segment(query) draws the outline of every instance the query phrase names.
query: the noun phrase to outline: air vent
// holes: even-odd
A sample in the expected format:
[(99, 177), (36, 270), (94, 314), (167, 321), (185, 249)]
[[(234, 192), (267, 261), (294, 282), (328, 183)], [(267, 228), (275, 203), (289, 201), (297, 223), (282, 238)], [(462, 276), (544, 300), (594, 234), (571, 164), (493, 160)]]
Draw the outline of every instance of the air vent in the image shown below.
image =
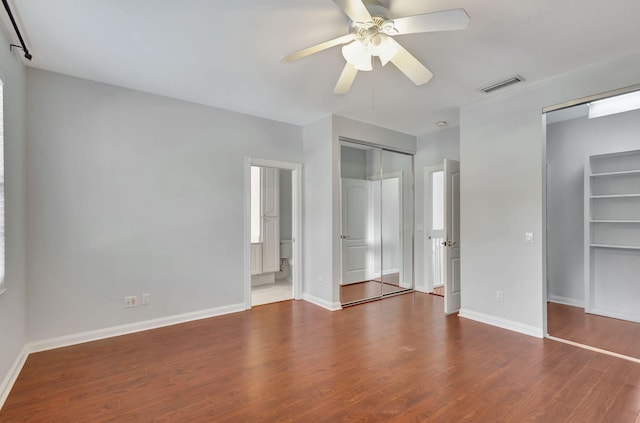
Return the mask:
[(524, 80), (521, 76), (517, 75), (502, 81), (483, 88), (481, 90), (486, 93), (490, 93), (499, 89), (501, 89), (514, 84), (524, 81)]

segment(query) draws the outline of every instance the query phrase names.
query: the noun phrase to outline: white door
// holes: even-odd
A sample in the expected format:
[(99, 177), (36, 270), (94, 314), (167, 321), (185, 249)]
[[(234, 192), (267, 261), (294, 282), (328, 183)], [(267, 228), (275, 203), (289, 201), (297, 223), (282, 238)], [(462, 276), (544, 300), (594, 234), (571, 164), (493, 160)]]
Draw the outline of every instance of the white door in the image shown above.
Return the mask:
[(341, 243), (342, 265), (342, 284), (347, 284), (369, 280), (369, 247), (368, 240), (370, 181), (347, 178), (341, 178), (342, 182), (342, 224)]
[(459, 162), (451, 160), (445, 159), (444, 168), (444, 186), (445, 198), (444, 205), (445, 209), (444, 216), (444, 281), (445, 303), (445, 314), (451, 314), (459, 311), (461, 302), (460, 297), (460, 167)]

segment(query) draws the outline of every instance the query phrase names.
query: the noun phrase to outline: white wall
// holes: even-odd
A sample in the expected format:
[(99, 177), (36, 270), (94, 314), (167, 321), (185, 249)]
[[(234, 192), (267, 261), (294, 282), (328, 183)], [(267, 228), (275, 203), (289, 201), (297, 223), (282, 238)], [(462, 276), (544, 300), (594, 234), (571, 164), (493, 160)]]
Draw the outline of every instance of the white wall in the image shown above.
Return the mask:
[(595, 119), (579, 118), (548, 125), (547, 132), (548, 195), (547, 216), (548, 295), (551, 300), (584, 306), (584, 301), (584, 228), (583, 224), (584, 208), (584, 165), (586, 157), (590, 155), (640, 149), (640, 110)]
[[(543, 336), (546, 290), (543, 281), (543, 255), (544, 233), (543, 197), (544, 129), (540, 112), (543, 107), (637, 83), (640, 70), (640, 55), (633, 55), (566, 74), (544, 81), (519, 88), (514, 87), (483, 101), (461, 108), (460, 160), (461, 164), (462, 315), (537, 336)], [(524, 232), (534, 232), (534, 244), (524, 244)], [(495, 302), (496, 290), (504, 290), (504, 302)]]
[[(27, 72), (28, 143), (27, 148), (27, 198), (29, 293), (29, 339), (38, 340), (172, 315), (243, 303), (243, 156), (249, 156), (294, 162), (302, 162), (302, 130), (298, 127), (29, 68)], [(151, 293), (151, 305), (123, 310), (123, 296)]]
[(428, 290), (425, 274), (426, 269), (425, 246), (425, 235), (427, 230), (424, 219), (425, 190), (424, 183), (424, 168), (443, 165), (444, 159), (459, 160), (459, 152), (460, 130), (458, 126), (419, 136), (417, 140), (417, 152), (415, 158), (415, 220), (416, 224), (415, 241), (415, 275), (416, 289), (423, 291)]
[(4, 26), (0, 25), (0, 69), (0, 77), (4, 84), (4, 147), (5, 181), (5, 277), (7, 291), (0, 298), (0, 397), (11, 368), (18, 358), (27, 338), (27, 323), (26, 304), (27, 286), (25, 272), (25, 189), (24, 185), (25, 171), (24, 161), (25, 147), (25, 82), (24, 69), (20, 57), (21, 50), (9, 51), (9, 39), (4, 30)]

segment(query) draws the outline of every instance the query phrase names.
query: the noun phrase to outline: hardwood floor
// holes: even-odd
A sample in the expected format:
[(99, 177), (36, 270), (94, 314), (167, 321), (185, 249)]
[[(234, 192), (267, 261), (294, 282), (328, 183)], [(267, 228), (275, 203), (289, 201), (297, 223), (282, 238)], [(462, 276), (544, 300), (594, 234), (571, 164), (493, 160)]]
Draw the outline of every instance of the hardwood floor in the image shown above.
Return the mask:
[(331, 312), (302, 301), (281, 302), (257, 307), (249, 311), (34, 354), (30, 356), (0, 415), (1, 422), (344, 422), (589, 422), (640, 423), (640, 365), (549, 340), (541, 340), (442, 313), (442, 298), (430, 294), (412, 293)]
[(640, 359), (640, 324), (632, 322), (610, 318), (598, 315), (586, 314), (582, 308), (549, 302), (547, 306), (548, 322), (548, 333), (553, 336), (621, 354)]

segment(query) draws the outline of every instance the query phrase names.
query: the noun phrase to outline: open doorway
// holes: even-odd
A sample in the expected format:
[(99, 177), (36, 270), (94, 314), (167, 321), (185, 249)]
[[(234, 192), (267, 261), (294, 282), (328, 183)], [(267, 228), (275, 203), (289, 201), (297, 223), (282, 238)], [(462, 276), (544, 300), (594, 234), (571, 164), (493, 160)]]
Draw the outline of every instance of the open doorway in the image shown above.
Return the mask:
[[(546, 109), (546, 196), (545, 201), (546, 223), (546, 242), (547, 334), (552, 337), (640, 360), (640, 287), (637, 283), (637, 276), (640, 272), (640, 110), (631, 110), (596, 117), (593, 105), (612, 99), (623, 93), (613, 92)], [(640, 86), (634, 89), (640, 95)]]
[(247, 158), (245, 164), (245, 305), (248, 310), (253, 306), (293, 299), (301, 298), (300, 274), (301, 216), (301, 165), (297, 164), (252, 158)]
[(444, 297), (444, 254), (443, 256), (444, 244), (444, 166), (439, 166), (429, 167), (425, 168), (425, 218), (424, 220), (426, 229), (424, 242), (425, 248), (425, 278), (429, 292), (440, 297)]
[(426, 227), (424, 244), (425, 248), (425, 276), (428, 291), (432, 294), (444, 297), (444, 313), (449, 314), (459, 312), (461, 296), (460, 283), (460, 167), (459, 161), (445, 159), (443, 166), (426, 167), (424, 188), (425, 202), (425, 215), (424, 219)]

